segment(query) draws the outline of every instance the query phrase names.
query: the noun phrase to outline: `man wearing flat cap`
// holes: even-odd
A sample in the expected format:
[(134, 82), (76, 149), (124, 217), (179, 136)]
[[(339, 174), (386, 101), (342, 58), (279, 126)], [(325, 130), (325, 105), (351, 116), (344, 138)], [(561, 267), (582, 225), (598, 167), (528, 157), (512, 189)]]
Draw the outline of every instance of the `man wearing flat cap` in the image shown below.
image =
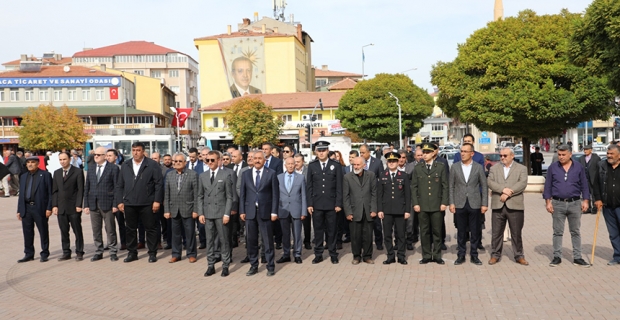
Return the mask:
[(24, 238), (24, 250), (25, 256), (17, 262), (20, 263), (34, 260), (35, 249), (34, 246), (34, 227), (37, 227), (41, 239), (41, 250), (40, 261), (44, 262), (48, 261), (49, 254), (49, 229), (48, 220), (52, 213), (52, 177), (50, 173), (39, 169), (39, 158), (35, 156), (26, 158), (26, 166), (28, 171), (22, 174), (20, 178), (20, 186), (17, 213), (17, 219), (22, 222), (22, 226)]
[[(424, 161), (416, 165), (412, 174), (411, 189), (412, 194), (411, 201), (415, 212), (419, 212), (419, 218), (422, 253), (422, 259), (419, 264), (426, 264), (430, 262), (435, 262), (438, 264), (445, 264), (442, 258), (441, 246), (442, 242), (441, 233), (442, 228), (443, 216), (448, 204), (448, 179), (444, 165), (434, 159), (434, 153), (438, 146), (426, 142), (422, 147)], [(431, 241), (431, 232), (428, 230), (432, 230), (432, 244)]]
[[(593, 184), (597, 171), (598, 165), (601, 159), (597, 154), (592, 152), (592, 146), (593, 145), (589, 144), (584, 147), (584, 155), (579, 158), (579, 163), (584, 167), (589, 186), (589, 190), (594, 190), (594, 184)], [(590, 198), (589, 204), (590, 206), (588, 210), (583, 213), (589, 213), (596, 214), (596, 210), (593, 206), (594, 200)]]

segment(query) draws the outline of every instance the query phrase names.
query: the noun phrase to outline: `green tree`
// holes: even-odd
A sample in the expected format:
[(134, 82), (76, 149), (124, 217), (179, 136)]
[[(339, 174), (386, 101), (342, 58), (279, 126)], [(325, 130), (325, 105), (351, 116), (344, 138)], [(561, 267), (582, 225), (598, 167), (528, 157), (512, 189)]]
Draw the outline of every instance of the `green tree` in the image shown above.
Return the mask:
[(21, 128), (16, 128), (16, 131), (19, 135), (20, 141), (20, 145), (26, 149), (36, 150), (82, 149), (90, 136), (84, 132), (83, 122), (77, 115), (77, 110), (64, 106), (59, 108), (52, 105), (42, 105), (35, 107), (30, 107), (22, 116)]
[(583, 68), (574, 65), (569, 61), (568, 50), (572, 26), (581, 17), (564, 10), (559, 14), (539, 16), (529, 9), (516, 16), (490, 23), (485, 28), (475, 31), (464, 44), (458, 46), (458, 57), (452, 62), (438, 62), (431, 71), (432, 83), (439, 87), (438, 105), (449, 115), (462, 121), (475, 124), (479, 129), (491, 131), (503, 135), (522, 137), (524, 148), (524, 164), (529, 165), (529, 145), (531, 140), (561, 134), (563, 130), (576, 127), (580, 122), (593, 119), (608, 119), (614, 110), (612, 92), (607, 88), (603, 79), (589, 75)]
[(358, 134), (360, 138), (383, 142), (397, 141), (399, 137), (398, 107), (395, 100), (387, 93), (390, 92), (399, 99), (401, 107), (403, 137), (410, 136), (418, 131), (423, 125), (423, 120), (431, 115), (434, 104), (433, 100), (425, 90), (415, 85), (410, 78), (402, 74), (378, 74), (373, 79), (359, 82), (354, 88), (346, 93), (339, 102), (339, 106), (335, 114), (340, 121), (343, 127), (350, 131)]
[(265, 105), (260, 99), (243, 98), (245, 99), (240, 99), (224, 109), (226, 113), (224, 118), (233, 137), (234, 144), (253, 146), (259, 146), (264, 142), (271, 142), (276, 143), (281, 132), (281, 128), (284, 123), (280, 118), (274, 117), (272, 106)]
[(620, 92), (620, 2), (616, 0), (594, 0), (587, 9), (584, 17), (576, 22), (570, 48), (570, 53), (573, 60), (577, 65), (585, 66), (587, 70), (594, 74), (607, 77), (610, 86), (618, 95)]

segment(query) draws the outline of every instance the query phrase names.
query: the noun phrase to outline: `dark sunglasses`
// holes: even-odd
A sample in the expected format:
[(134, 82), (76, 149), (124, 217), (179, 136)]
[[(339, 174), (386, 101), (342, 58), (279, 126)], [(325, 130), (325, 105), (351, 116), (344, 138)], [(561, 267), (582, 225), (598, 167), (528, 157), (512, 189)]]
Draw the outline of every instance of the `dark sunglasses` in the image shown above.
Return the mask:
[(501, 158), (505, 158), (509, 156), (507, 155), (500, 155)]
[(93, 154), (96, 156), (105, 156), (105, 154)]
[(171, 162), (176, 163), (180, 163), (185, 161), (182, 160), (174, 160)]
[(208, 162), (215, 162), (218, 160), (214, 159), (206, 159), (203, 161)]
[(290, 153), (290, 151), (284, 150), (283, 153)]

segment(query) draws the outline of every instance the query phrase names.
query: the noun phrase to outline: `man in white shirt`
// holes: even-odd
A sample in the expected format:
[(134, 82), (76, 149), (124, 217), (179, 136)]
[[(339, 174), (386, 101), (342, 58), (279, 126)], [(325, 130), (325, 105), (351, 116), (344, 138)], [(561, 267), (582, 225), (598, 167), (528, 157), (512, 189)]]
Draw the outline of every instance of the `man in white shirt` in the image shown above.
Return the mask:
[(251, 94), (262, 94), (261, 90), (250, 85), (252, 78), (252, 71), (253, 65), (251, 60), (242, 56), (235, 59), (232, 63), (231, 70), (231, 74), (234, 81), (230, 88), (231, 93), (233, 98), (234, 98)]

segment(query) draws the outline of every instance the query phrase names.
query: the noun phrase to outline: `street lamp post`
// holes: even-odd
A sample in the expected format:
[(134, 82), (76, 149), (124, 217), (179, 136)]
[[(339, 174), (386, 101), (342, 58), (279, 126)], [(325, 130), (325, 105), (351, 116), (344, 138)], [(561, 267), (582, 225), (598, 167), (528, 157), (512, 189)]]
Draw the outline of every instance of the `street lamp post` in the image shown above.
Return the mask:
[(402, 129), (402, 119), (401, 112), (402, 114), (401, 106), (399, 102), (399, 99), (390, 92), (388, 92), (389, 95), (396, 100), (396, 103), (398, 107), (399, 115), (399, 148), (403, 148)]
[(180, 134), (179, 119), (179, 115), (178, 110), (174, 107), (170, 107), (171, 110), (175, 115), (177, 122), (177, 131), (176, 148), (177, 148), (176, 152), (179, 153), (181, 149), (180, 142)]
[(363, 80), (365, 76), (364, 71), (364, 65), (365, 59), (364, 52), (364, 48), (370, 46), (375, 46), (373, 45), (375, 44), (372, 43), (362, 46), (362, 80)]

